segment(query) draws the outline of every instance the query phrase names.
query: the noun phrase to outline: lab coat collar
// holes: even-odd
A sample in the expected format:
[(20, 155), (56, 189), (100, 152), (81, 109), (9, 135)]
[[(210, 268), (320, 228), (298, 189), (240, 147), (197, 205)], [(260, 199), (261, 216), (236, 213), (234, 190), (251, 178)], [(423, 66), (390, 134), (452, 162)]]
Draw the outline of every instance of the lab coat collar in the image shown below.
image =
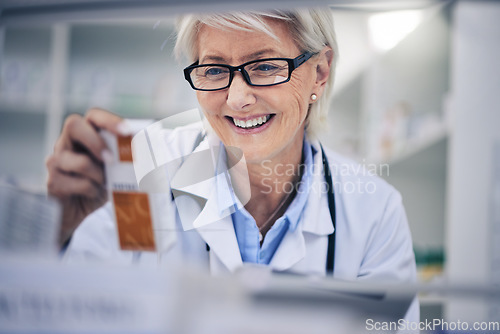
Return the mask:
[(313, 160), (312, 181), (310, 187), (308, 200), (302, 214), (303, 216), (295, 231), (289, 230), (282, 240), (271, 261), (270, 266), (274, 269), (280, 271), (288, 270), (307, 273), (324, 273), (325, 263), (315, 258), (311, 258), (310, 249), (312, 245), (310, 238), (306, 238), (306, 234), (310, 234), (317, 237), (323, 237), (332, 233), (334, 230), (329, 211), (322, 159), (322, 154), (321, 147), (318, 141), (309, 141), (312, 149)]
[[(200, 165), (199, 159), (191, 153), (184, 161), (172, 179), (171, 183), (174, 193), (178, 192), (189, 196), (193, 199), (191, 203), (198, 202), (202, 205), (189, 205), (186, 209), (192, 211), (187, 214), (193, 218), (184, 220), (181, 218), (184, 230), (195, 228), (210, 248), (210, 251), (215, 253), (220, 261), (231, 271), (243, 265), (231, 217), (231, 212), (228, 210), (221, 210), (217, 188), (224, 185), (216, 184), (224, 179), (216, 176), (221, 174), (214, 172), (211, 178), (188, 186), (177, 186), (183, 184), (178, 178), (186, 175), (195, 174), (202, 168), (212, 168), (208, 165), (214, 160), (205, 162), (205, 165)], [(209, 139), (205, 138), (194, 152), (202, 152), (202, 150), (211, 150), (211, 156), (217, 159), (213, 146), (209, 145)], [(215, 167), (211, 170), (217, 171), (216, 164), (211, 165)], [(179, 211), (184, 209), (179, 208)]]
[[(308, 233), (317, 236), (325, 236), (331, 234), (334, 230), (329, 211), (323, 168), (321, 147), (318, 141), (310, 141), (312, 153), (313, 164), (311, 182), (308, 199), (305, 207), (302, 213), (303, 217), (298, 225), (296, 230), (288, 230), (269, 265), (274, 269), (279, 271), (299, 269), (298, 263), (307, 257), (308, 247), (308, 242), (306, 242), (305, 234)], [(324, 271), (324, 263), (319, 261), (313, 271), (319, 273)]]
[[(304, 233), (308, 233), (320, 236), (330, 235), (334, 230), (330, 216), (323, 168), (321, 147), (318, 141), (310, 141), (313, 152), (313, 171), (311, 187), (308, 200), (304, 209), (302, 221), (295, 230), (291, 230), (285, 235), (271, 261), (270, 266), (277, 270), (286, 270), (291, 268), (306, 256), (307, 248)], [(212, 179), (179, 190), (207, 200), (192, 224), (210, 248), (229, 271), (233, 271), (243, 265), (231, 217), (227, 211), (221, 210), (217, 189), (217, 179), (215, 175)], [(198, 161), (191, 161), (189, 155), (179, 169), (180, 171), (186, 168), (196, 172), (200, 167)], [(208, 142), (205, 146), (203, 142), (199, 146), (209, 147)], [(175, 185), (175, 175), (171, 184)]]
[[(216, 181), (218, 206), (219, 206), (219, 213), (221, 216), (225, 216), (243, 208), (243, 205), (235, 193), (229, 174), (227, 164), (227, 154), (224, 146), (221, 141), (219, 147), (217, 154), (217, 172), (215, 177)], [(249, 181), (247, 191), (249, 196), (250, 188)]]
[[(227, 215), (222, 218), (219, 214), (216, 189), (212, 187), (213, 191), (210, 195), (205, 206), (194, 222), (195, 226), (200, 225), (196, 229), (200, 235), (210, 248), (210, 251), (215, 253), (219, 259), (227, 268), (231, 272), (238, 268), (243, 264), (238, 244), (237, 242), (231, 215)], [(209, 224), (202, 224), (208, 220), (213, 221)]]
[(332, 224), (329, 210), (327, 193), (328, 191), (328, 186), (325, 181), (321, 147), (319, 141), (315, 140), (310, 141), (313, 152), (313, 174), (311, 188), (310, 188), (308, 201), (305, 209), (302, 227), (302, 231), (318, 235), (328, 235), (334, 232), (333, 224)]

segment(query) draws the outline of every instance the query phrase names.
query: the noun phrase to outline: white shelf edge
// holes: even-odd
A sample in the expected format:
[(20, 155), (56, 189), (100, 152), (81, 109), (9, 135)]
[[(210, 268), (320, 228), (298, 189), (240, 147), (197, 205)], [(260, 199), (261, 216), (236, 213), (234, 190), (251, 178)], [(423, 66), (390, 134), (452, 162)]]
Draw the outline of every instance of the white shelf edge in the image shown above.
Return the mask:
[(394, 154), (391, 158), (384, 160), (379, 160), (375, 159), (374, 163), (381, 164), (388, 164), (390, 165), (397, 164), (431, 147), (435, 144), (448, 137), (449, 133), (448, 127), (444, 124), (430, 133), (425, 137), (413, 140), (409, 140), (404, 146), (399, 153)]

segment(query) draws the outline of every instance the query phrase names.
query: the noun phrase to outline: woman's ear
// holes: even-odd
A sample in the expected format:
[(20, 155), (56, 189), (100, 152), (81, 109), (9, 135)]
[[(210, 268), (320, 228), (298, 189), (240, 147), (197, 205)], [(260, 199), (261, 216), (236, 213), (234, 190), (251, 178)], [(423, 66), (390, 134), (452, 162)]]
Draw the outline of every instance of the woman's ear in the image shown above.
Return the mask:
[(314, 87), (314, 92), (319, 98), (323, 93), (326, 84), (330, 75), (330, 72), (333, 61), (334, 53), (331, 47), (325, 46), (318, 56), (318, 60), (316, 66), (316, 81)]

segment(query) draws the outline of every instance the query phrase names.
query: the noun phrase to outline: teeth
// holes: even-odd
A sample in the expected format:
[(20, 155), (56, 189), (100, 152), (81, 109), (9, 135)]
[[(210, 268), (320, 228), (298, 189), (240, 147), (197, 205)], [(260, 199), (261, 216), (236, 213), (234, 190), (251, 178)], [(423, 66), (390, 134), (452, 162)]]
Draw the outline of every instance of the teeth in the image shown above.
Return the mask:
[(270, 119), (270, 115), (266, 115), (268, 116), (259, 117), (251, 120), (243, 121), (245, 120), (240, 120), (233, 118), (233, 121), (236, 126), (243, 128), (249, 128), (254, 127), (258, 125), (261, 125), (265, 123)]

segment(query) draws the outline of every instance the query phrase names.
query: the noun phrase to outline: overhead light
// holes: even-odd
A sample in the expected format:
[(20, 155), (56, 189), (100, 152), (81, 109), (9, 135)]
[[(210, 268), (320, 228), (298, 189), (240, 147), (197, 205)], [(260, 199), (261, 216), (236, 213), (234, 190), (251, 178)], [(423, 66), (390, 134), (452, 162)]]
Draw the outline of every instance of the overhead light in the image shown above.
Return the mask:
[(395, 46), (418, 26), (422, 19), (422, 12), (418, 10), (408, 10), (404, 11), (398, 11), (374, 14), (368, 18), (369, 35), (375, 48), (380, 51), (387, 51)]

